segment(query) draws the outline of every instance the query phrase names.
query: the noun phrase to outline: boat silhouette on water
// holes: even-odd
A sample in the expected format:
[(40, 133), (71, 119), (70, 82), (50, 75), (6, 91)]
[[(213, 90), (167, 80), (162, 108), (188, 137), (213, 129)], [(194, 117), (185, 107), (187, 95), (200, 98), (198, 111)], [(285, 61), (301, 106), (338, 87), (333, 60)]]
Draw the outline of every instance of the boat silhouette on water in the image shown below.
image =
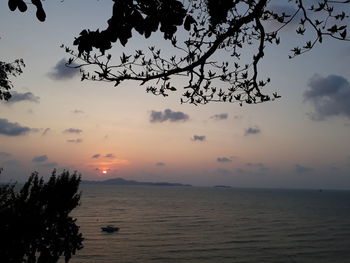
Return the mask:
[(112, 225), (108, 225), (104, 227), (101, 227), (101, 230), (104, 232), (112, 233), (113, 232), (119, 231), (119, 227), (116, 227)]

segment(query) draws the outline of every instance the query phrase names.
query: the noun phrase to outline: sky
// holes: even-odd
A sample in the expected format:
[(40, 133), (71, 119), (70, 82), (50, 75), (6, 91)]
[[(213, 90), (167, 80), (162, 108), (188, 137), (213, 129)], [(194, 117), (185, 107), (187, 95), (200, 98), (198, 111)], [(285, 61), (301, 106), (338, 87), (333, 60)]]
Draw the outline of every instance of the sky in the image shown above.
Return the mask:
[[(259, 74), (272, 79), (265, 91), (270, 94), (277, 91), (282, 97), (276, 101), (255, 105), (243, 105), (213, 102), (203, 106), (180, 104), (180, 96), (173, 94), (166, 98), (147, 94), (144, 87), (133, 81), (126, 82), (115, 88), (111, 83), (80, 81), (79, 74), (62, 66), (68, 57), (60, 47), (61, 43), (72, 47), (73, 40), (84, 29), (104, 29), (111, 14), (112, 1), (81, 0), (67, 1), (44, 1), (47, 19), (43, 24), (37, 20), (31, 6), (26, 13), (12, 12), (7, 8), (7, 1), (0, 1), (0, 60), (9, 62), (22, 57), (26, 65), (23, 75), (11, 79), (14, 85), (12, 101), (0, 103), (0, 165), (4, 170), (0, 177), (0, 182), (24, 182), (34, 170), (47, 179), (53, 169), (78, 171), (84, 180), (100, 180), (119, 177), (131, 180), (159, 182), (163, 181), (193, 184), (197, 186), (228, 185), (236, 187), (350, 189), (350, 43), (326, 39), (322, 45), (317, 45), (314, 50), (292, 60), (288, 59), (289, 50), (301, 42), (290, 28), (281, 33), (281, 46), (267, 47)], [(156, 33), (147, 41), (134, 32), (134, 37), (129, 41), (126, 51), (145, 48), (156, 43), (166, 52), (172, 52)], [(125, 49), (117, 45), (110, 51), (117, 59)], [(186, 83), (176, 79), (177, 88)]]

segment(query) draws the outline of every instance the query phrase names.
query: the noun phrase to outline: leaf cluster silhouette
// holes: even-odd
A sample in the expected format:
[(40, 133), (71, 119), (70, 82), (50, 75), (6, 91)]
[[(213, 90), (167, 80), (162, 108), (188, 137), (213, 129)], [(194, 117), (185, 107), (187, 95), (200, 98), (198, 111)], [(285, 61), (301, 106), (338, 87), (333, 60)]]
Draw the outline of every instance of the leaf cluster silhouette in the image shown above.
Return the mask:
[[(262, 79), (258, 76), (260, 63), (265, 54), (266, 46), (281, 44), (280, 33), (287, 26), (294, 27), (296, 35), (300, 35), (302, 44), (291, 48), (289, 58), (293, 58), (311, 50), (326, 38), (348, 41), (346, 20), (348, 16), (344, 8), (350, 1), (346, 0), (317, 0), (319, 1), (289, 0), (286, 4), (286, 11), (277, 10), (269, 0), (114, 0), (113, 12), (106, 29), (93, 31), (84, 28), (73, 44), (77, 49), (61, 45), (71, 57), (68, 62), (68, 66), (80, 68), (82, 80), (104, 81), (111, 82), (116, 86), (127, 80), (139, 81), (141, 86), (147, 83), (146, 91), (152, 94), (166, 96), (178, 90), (173, 80), (186, 77), (187, 83), (181, 90), (181, 103), (204, 104), (211, 102), (233, 102), (253, 104), (273, 100), (280, 97), (275, 91), (270, 95), (265, 93), (264, 88), (271, 80), (267, 77)], [(161, 47), (151, 46), (143, 50), (137, 50), (129, 54), (122, 53), (119, 59), (105, 53), (118, 43), (125, 47), (131, 39), (134, 31), (147, 38), (157, 31), (162, 33), (164, 39), (172, 45), (174, 52), (171, 56), (162, 55)]]
[(7, 62), (0, 61), (0, 100), (4, 100), (6, 101), (10, 99), (11, 95), (10, 91), (13, 87), (12, 83), (9, 79), (9, 77), (13, 76), (17, 76), (24, 72), (23, 71), (22, 68), (25, 67), (24, 61), (21, 59), (19, 59), (9, 63)]
[(49, 180), (45, 183), (43, 179), (38, 176), (38, 173), (33, 173), (25, 184), (19, 189), (14, 184), (0, 186), (0, 256), (1, 262), (14, 263), (22, 262), (31, 263), (52, 263), (57, 262), (62, 255), (67, 263), (77, 250), (81, 249), (83, 238), (75, 221), (69, 214), (75, 208), (79, 205), (80, 195), (78, 191), (80, 180), (80, 176), (75, 173), (71, 174), (67, 171), (63, 172), (58, 176), (54, 170)]

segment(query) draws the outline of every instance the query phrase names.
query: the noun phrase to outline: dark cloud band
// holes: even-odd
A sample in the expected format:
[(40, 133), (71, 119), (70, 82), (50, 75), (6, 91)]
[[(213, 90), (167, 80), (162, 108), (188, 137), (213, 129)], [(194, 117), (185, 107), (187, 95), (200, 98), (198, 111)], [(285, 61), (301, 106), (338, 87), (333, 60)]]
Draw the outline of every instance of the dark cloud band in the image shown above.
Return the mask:
[(48, 159), (47, 155), (40, 155), (42, 156), (37, 156), (32, 159), (32, 162), (44, 162), (48, 160)]
[[(51, 72), (48, 73), (48, 76), (53, 79), (56, 80), (66, 80), (74, 78), (77, 75), (79, 75), (79, 70), (69, 67), (66, 66), (67, 61), (65, 59), (61, 59), (53, 68)], [(71, 64), (72, 67), (76, 66), (75, 64)]]
[(206, 136), (202, 135), (194, 135), (192, 139), (194, 141), (201, 141), (202, 142), (206, 140)]
[(256, 126), (252, 127), (250, 127), (246, 129), (244, 134), (245, 136), (252, 135), (260, 134), (261, 132), (260, 128)]
[(16, 123), (9, 122), (7, 119), (0, 119), (0, 134), (8, 136), (17, 136), (24, 135), (33, 130), (34, 129), (28, 128), (30, 127), (21, 126), (20, 124)]
[(150, 122), (153, 123), (160, 122), (160, 123), (168, 121), (173, 122), (183, 122), (189, 120), (189, 116), (186, 114), (182, 112), (178, 111), (176, 112), (169, 109), (167, 109), (163, 111), (165, 112), (157, 111), (152, 111), (150, 117)]
[(31, 92), (20, 93), (15, 91), (11, 92), (11, 98), (6, 102), (5, 103), (9, 104), (13, 104), (15, 103), (24, 101), (38, 103), (40, 102), (40, 97), (36, 96)]
[(350, 119), (350, 84), (348, 80), (341, 76), (335, 75), (330, 75), (326, 77), (315, 75), (310, 79), (308, 84), (309, 88), (303, 93), (304, 100), (309, 102), (313, 105), (314, 111), (310, 114), (310, 118), (314, 120), (324, 120), (330, 117), (337, 116), (346, 117)]

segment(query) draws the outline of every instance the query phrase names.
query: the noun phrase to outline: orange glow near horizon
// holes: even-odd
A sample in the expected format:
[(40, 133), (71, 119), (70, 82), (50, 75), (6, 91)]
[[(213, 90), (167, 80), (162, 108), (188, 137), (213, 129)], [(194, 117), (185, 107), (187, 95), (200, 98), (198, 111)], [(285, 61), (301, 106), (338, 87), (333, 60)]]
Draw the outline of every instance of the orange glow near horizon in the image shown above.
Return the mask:
[(86, 168), (87, 173), (91, 173), (91, 171), (94, 171), (94, 175), (97, 176), (102, 176), (113, 175), (113, 173), (117, 171), (122, 167), (129, 165), (130, 161), (123, 159), (114, 159), (108, 160), (99, 160), (92, 162), (91, 162), (84, 164), (84, 168), (85, 166)]

